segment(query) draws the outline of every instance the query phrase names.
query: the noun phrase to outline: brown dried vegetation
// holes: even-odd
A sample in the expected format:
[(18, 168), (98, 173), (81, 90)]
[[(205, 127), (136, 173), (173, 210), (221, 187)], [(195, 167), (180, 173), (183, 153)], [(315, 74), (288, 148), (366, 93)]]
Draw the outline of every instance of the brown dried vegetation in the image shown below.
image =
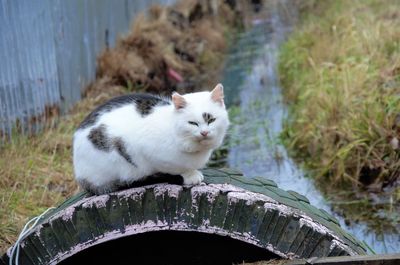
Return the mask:
[[(221, 1), (201, 1), (192, 0), (178, 2), (174, 7), (153, 6), (147, 16), (143, 14), (138, 17), (132, 27), (131, 33), (118, 41), (115, 48), (104, 51), (100, 56), (98, 62), (98, 80), (92, 85), (92, 89), (97, 89), (97, 82), (102, 82), (103, 78), (111, 79), (111, 85), (120, 85), (132, 89), (139, 89), (155, 93), (167, 94), (175, 90), (191, 91), (199, 87), (198, 81), (199, 77), (216, 72), (216, 68), (227, 46), (226, 39), (224, 35), (233, 22), (233, 11)], [(219, 4), (213, 6), (214, 2)]]

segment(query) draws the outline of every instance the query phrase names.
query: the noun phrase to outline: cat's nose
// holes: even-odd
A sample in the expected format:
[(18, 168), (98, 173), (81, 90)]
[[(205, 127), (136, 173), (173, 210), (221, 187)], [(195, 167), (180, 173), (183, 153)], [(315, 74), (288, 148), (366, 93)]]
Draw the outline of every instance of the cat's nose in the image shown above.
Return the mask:
[(209, 131), (201, 131), (200, 134), (205, 137), (209, 134)]

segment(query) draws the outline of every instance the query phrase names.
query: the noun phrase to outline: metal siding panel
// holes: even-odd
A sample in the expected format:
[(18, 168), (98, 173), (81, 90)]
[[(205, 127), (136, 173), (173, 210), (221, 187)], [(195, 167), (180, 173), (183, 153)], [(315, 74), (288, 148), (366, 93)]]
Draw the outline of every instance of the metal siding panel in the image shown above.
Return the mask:
[(11, 37), (9, 32), (11, 27), (9, 23), (9, 9), (7, 5), (6, 6), (6, 1), (2, 0), (0, 3), (0, 36), (4, 36), (0, 40), (0, 56), (1, 60), (0, 69), (0, 129), (4, 132), (1, 139), (4, 141), (5, 137), (5, 133), (10, 133), (9, 128), (10, 120), (9, 105), (8, 97), (10, 88), (12, 81), (12, 70), (15, 66), (13, 65), (13, 61), (8, 59), (11, 54), (9, 50), (9, 46), (7, 43), (11, 41)]
[(56, 47), (56, 56), (59, 79), (59, 89), (61, 97), (61, 106), (63, 110), (68, 109), (69, 103), (74, 101), (73, 94), (74, 85), (76, 84), (74, 73), (74, 60), (75, 62), (74, 54), (76, 51), (76, 45), (74, 42), (74, 34), (72, 24), (77, 18), (76, 16), (71, 17), (72, 14), (69, 14), (69, 11), (73, 6), (76, 0), (62, 1), (64, 0), (56, 0), (54, 3), (54, 9), (53, 16)]
[(18, 18), (18, 14), (23, 13), (20, 9), (17, 2), (6, 2), (8, 16), (6, 16), (5, 39), (6, 53), (2, 61), (6, 61), (8, 76), (7, 83), (1, 85), (6, 87), (5, 92), (5, 100), (8, 117), (7, 131), (10, 132), (14, 126), (13, 124), (18, 120), (22, 123), (27, 123), (28, 117), (34, 115), (33, 101), (33, 93), (28, 88), (29, 73), (26, 66), (31, 63), (29, 57), (27, 57), (24, 48), (26, 42), (27, 36), (24, 35), (23, 24)]
[(77, 47), (79, 54), (77, 62), (76, 74), (77, 78), (78, 86), (73, 89), (74, 93), (73, 98), (74, 98), (74, 102), (78, 101), (81, 97), (81, 87), (83, 87), (89, 83), (88, 74), (85, 67), (86, 63), (86, 53), (84, 47), (84, 43), (85, 27), (83, 26), (85, 19), (85, 6), (84, 1), (77, 0), (77, 9), (79, 13), (78, 20), (74, 23), (74, 27), (77, 29), (76, 34), (77, 32), (76, 41)]
[[(36, 130), (36, 123), (31, 122), (31, 117), (37, 117), (40, 112), (38, 89), (38, 87), (34, 80), (37, 75), (37, 70), (40, 66), (36, 68), (37, 61), (35, 61), (35, 56), (38, 56), (38, 46), (40, 45), (35, 38), (34, 30), (35, 32), (34, 16), (37, 15), (38, 9), (37, 5), (35, 9), (29, 6), (29, 1), (24, 0), (22, 1), (16, 1), (11, 5), (14, 7), (12, 15), (14, 16), (12, 18), (15, 22), (16, 34), (18, 54), (20, 55), (19, 66), (19, 79), (26, 94), (25, 103), (23, 106), (28, 109), (28, 113), (32, 113), (30, 117), (25, 117), (24, 123), (28, 125), (29, 130), (34, 131)], [(25, 19), (16, 19), (19, 17), (23, 17)]]
[(167, 0), (127, 0), (119, 1), (97, 0), (41, 0), (37, 1), (23, 0), (14, 1), (10, 0), (0, 0), (0, 69), (0, 131), (0, 142), (6, 140), (6, 135), (10, 135), (17, 121), (27, 130), (35, 132), (40, 129), (40, 120), (31, 117), (42, 117), (47, 107), (58, 106), (64, 111), (68, 110), (75, 102), (79, 100), (84, 87), (95, 77), (96, 56), (106, 47), (106, 29), (108, 33), (109, 46), (114, 46), (118, 37), (129, 30), (132, 22), (138, 13), (148, 8), (152, 3), (170, 4), (175, 1)]
[(46, 65), (45, 72), (45, 77), (46, 83), (48, 90), (47, 98), (47, 102), (52, 105), (58, 105), (60, 98), (58, 87), (59, 82), (58, 77), (57, 67), (56, 60), (56, 53), (54, 39), (53, 23), (51, 15), (50, 5), (52, 0), (45, 0), (44, 2), (46, 7), (44, 10), (44, 18), (41, 26), (43, 29), (43, 38), (47, 37), (46, 40), (48, 43), (47, 48), (42, 48), (42, 54), (47, 57), (48, 60)]
[[(88, 80), (93, 80), (95, 76), (95, 69), (96, 57), (97, 51), (95, 43), (96, 37), (96, 26), (95, 22), (96, 16), (94, 12), (94, 7), (97, 1), (93, 0), (85, 1), (84, 13), (83, 24), (84, 22), (83, 45), (83, 50), (85, 54), (86, 76)], [(84, 85), (79, 89), (82, 93), (84, 90)]]
[(121, 33), (125, 33), (128, 30), (129, 26), (129, 20), (126, 18), (125, 13), (125, 2), (123, 1), (119, 1), (114, 3), (109, 2), (111, 6), (110, 7), (109, 15), (111, 18), (111, 29), (110, 34), (111, 46), (113, 47)]

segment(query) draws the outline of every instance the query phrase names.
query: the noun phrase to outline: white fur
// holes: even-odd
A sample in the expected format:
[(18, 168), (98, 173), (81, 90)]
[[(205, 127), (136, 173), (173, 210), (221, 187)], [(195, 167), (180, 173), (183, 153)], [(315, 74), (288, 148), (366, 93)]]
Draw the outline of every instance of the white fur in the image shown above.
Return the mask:
[[(186, 102), (185, 108), (177, 109), (173, 104), (155, 107), (152, 113), (144, 117), (138, 113), (133, 104), (123, 106), (102, 114), (94, 125), (87, 128), (77, 130), (74, 135), (73, 150), (73, 159), (75, 176), (78, 181), (83, 180), (96, 187), (103, 187), (113, 181), (130, 182), (142, 179), (157, 172), (182, 175), (184, 179), (184, 184), (199, 184), (203, 179), (203, 175), (197, 170), (205, 166), (213, 150), (221, 145), (229, 124), (228, 116), (224, 105), (211, 99), (211, 92), (200, 92), (182, 95)], [(129, 163), (119, 154), (114, 150), (107, 152), (96, 149), (92, 142), (87, 138), (91, 129), (103, 123), (107, 128), (108, 137), (120, 137), (124, 142), (128, 153), (137, 167)], [(202, 116), (204, 112), (212, 114), (216, 119), (212, 124), (205, 123)], [(200, 134), (201, 130), (210, 131), (207, 139)], [(199, 123), (198, 127), (187, 123), (193, 121)]]

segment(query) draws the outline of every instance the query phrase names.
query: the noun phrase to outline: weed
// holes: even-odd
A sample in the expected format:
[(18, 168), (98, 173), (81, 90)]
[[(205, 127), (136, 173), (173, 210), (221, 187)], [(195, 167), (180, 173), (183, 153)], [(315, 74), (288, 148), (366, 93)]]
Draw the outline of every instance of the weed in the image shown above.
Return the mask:
[[(306, 160), (308, 165), (317, 172), (317, 178), (326, 178), (334, 184), (346, 183), (367, 185), (377, 182), (392, 183), (398, 177), (399, 159), (398, 147), (399, 128), (395, 121), (400, 111), (399, 93), (400, 89), (400, 50), (398, 44), (400, 40), (400, 22), (393, 10), (399, 10), (400, 5), (399, 1), (388, 1), (384, 3), (375, 0), (363, 1), (329, 1), (330, 5), (324, 4), (324, 15), (318, 16), (309, 15), (281, 50), (280, 63), (280, 73), (286, 99), (291, 105), (291, 117), (282, 136), (289, 147), (293, 147)], [(314, 7), (318, 12), (322, 12), (320, 8)]]
[[(399, 99), (400, 87), (400, 22), (399, 18), (400, 2), (371, 0), (367, 1), (340, 1), (315, 1), (305, 8), (307, 12), (299, 26), (281, 49), (279, 70), (285, 99), (290, 105), (290, 116), (286, 123), (281, 138), (285, 144), (305, 165), (323, 187), (329, 187), (326, 193), (333, 196), (332, 200), (353, 201), (339, 204), (353, 220), (365, 220), (370, 223), (376, 222), (373, 216), (383, 211), (391, 223), (399, 221), (390, 213), (399, 209), (400, 201), (398, 188), (400, 163), (400, 103)], [(385, 189), (392, 201), (383, 205), (372, 205), (376, 196), (370, 193), (382, 193)], [(346, 194), (340, 195), (339, 190), (345, 190)], [(333, 193), (332, 186), (337, 188)]]

